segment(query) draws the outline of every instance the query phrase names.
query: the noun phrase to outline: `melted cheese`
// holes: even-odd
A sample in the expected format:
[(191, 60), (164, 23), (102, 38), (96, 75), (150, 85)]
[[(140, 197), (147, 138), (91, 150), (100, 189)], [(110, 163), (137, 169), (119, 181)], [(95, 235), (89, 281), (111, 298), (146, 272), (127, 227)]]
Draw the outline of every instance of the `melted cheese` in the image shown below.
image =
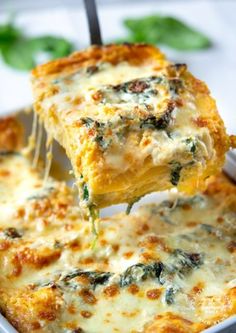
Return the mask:
[[(214, 103), (204, 84), (191, 76), (184, 65), (171, 65), (157, 49), (150, 46), (112, 46), (111, 54), (107, 53), (110, 46), (99, 49), (92, 48), (76, 54), (69, 58), (40, 67), (34, 71), (33, 86), (35, 97), (35, 109), (44, 123), (47, 131), (64, 147), (71, 161), (80, 191), (81, 205), (101, 207), (120, 202), (131, 202), (149, 192), (165, 190), (175, 186), (186, 192), (194, 192), (199, 188), (204, 187), (205, 178), (217, 171), (223, 161), (222, 151), (228, 148), (228, 140)], [(121, 53), (126, 53), (138, 52), (135, 59)], [(85, 198), (82, 188), (85, 183), (88, 194)], [(101, 52), (100, 59), (96, 52)], [(150, 53), (145, 58), (145, 52)]]
[[(33, 161), (33, 167), (36, 168), (38, 164), (40, 154), (40, 150), (42, 141), (43, 131), (43, 126), (42, 122), (39, 122), (38, 127), (38, 131), (36, 135), (35, 146), (34, 148), (32, 144), (32, 149), (36, 148), (35, 149)], [(31, 144), (29, 141), (29, 149)], [(34, 136), (34, 132), (33, 131), (32, 136)]]
[[(49, 178), (45, 188), (41, 175), (31, 168), (31, 163), (20, 154), (7, 154), (0, 158), (0, 294), (0, 307), (10, 321), (18, 328), (19, 332), (66, 333), (78, 332), (95, 333), (101, 331), (105, 333), (116, 332), (128, 333), (141, 332), (149, 332), (149, 326), (153, 323), (158, 324), (160, 318), (168, 320), (169, 327), (177, 332), (189, 332), (189, 327), (185, 329), (175, 323), (175, 319), (168, 319), (170, 314), (178, 316), (190, 325), (201, 325), (192, 332), (197, 332), (236, 312), (235, 303), (236, 296), (232, 293), (235, 287), (235, 255), (236, 217), (234, 209), (235, 189), (223, 192), (224, 187), (215, 194), (190, 197), (177, 196), (161, 203), (145, 206), (132, 215), (121, 214), (99, 220), (99, 236), (95, 249), (90, 246), (93, 239), (90, 230), (90, 224), (82, 219), (81, 213), (75, 203), (71, 192), (64, 184)], [(158, 331), (165, 332), (164, 323)]]
[(53, 139), (49, 136), (48, 136), (46, 145), (47, 147), (46, 158), (45, 169), (44, 180), (44, 184), (48, 184), (47, 183), (49, 176), (52, 164), (52, 155), (53, 143)]

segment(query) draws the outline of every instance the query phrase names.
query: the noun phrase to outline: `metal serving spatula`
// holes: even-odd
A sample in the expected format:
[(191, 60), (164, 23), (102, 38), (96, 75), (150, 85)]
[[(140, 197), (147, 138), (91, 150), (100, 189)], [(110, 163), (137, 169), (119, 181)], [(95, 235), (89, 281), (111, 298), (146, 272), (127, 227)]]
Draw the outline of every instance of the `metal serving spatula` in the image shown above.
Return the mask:
[(84, 3), (86, 11), (89, 29), (90, 35), (90, 44), (92, 45), (97, 44), (95, 45), (100, 45), (104, 44), (102, 42), (101, 32), (97, 12), (95, 0), (84, 0)]

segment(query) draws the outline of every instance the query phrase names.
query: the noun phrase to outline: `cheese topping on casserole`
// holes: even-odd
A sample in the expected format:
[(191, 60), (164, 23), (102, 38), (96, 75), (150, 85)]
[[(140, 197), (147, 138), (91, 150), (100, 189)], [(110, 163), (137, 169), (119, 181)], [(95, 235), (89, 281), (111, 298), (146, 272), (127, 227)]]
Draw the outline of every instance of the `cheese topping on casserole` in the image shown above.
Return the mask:
[(99, 220), (99, 236), (95, 249), (91, 249), (92, 236), (90, 230), (90, 224), (82, 219), (70, 189), (63, 183), (50, 179), (44, 189), (42, 177), (31, 167), (31, 163), (19, 153), (5, 152), (0, 157), (0, 307), (2, 312), (20, 332), (56, 333), (78, 333), (119, 332), (123, 333), (154, 332), (163, 333), (170, 332), (181, 333), (198, 332), (236, 313), (235, 253), (236, 249), (236, 215), (235, 206), (236, 190), (233, 185), (217, 180), (210, 185), (207, 193), (190, 197), (178, 196), (158, 204), (147, 205), (130, 215), (121, 214)]
[(48, 133), (64, 147), (71, 161), (79, 185), (81, 203), (91, 208), (101, 207), (121, 202), (131, 203), (147, 193), (171, 188), (177, 186), (179, 190), (191, 193), (204, 186), (205, 179), (219, 170), (224, 160), (224, 154), (229, 147), (229, 141), (214, 101), (210, 96), (206, 85), (192, 76), (184, 64), (171, 64), (155, 47), (144, 45), (111, 45), (100, 47), (92, 47), (82, 52), (78, 52), (67, 58), (54, 61), (36, 68), (33, 72), (33, 88), (35, 100), (35, 110), (44, 124)]

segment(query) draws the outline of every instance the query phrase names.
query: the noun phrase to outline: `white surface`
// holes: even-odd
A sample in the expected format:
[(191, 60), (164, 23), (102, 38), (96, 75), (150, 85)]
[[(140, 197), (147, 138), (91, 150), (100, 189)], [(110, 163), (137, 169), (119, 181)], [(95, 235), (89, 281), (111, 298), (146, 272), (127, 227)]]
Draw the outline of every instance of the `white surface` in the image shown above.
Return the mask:
[(3, 333), (17, 333), (17, 332), (7, 321), (0, 313), (0, 332)]
[(230, 318), (221, 323), (215, 326), (203, 331), (202, 333), (235, 333), (236, 329), (236, 316), (234, 316)]
[[(236, 101), (235, 97), (236, 77), (236, 40), (234, 34), (236, 30), (235, 14), (236, 10), (236, 1), (232, 0), (212, 1), (168, 1), (134, 2), (127, 1), (120, 5), (115, 3), (100, 6), (99, 13), (104, 40), (108, 42), (115, 38), (124, 35), (124, 29), (122, 25), (122, 19), (128, 16), (137, 16), (155, 13), (171, 14), (179, 17), (206, 33), (213, 41), (214, 47), (208, 50), (196, 52), (176, 52), (169, 49), (164, 49), (169, 57), (175, 62), (186, 62), (193, 73), (198, 77), (206, 81), (217, 101), (217, 105), (230, 133), (236, 132)], [(89, 42), (87, 28), (87, 24), (83, 7), (74, 8), (58, 8), (54, 9), (20, 12), (16, 21), (30, 35), (47, 34), (47, 33), (63, 35), (75, 42), (78, 48), (87, 46)], [(29, 80), (29, 74), (12, 70), (0, 61), (0, 113), (11, 111), (27, 105), (32, 102)], [(0, 17), (0, 22), (6, 17), (3, 13)]]

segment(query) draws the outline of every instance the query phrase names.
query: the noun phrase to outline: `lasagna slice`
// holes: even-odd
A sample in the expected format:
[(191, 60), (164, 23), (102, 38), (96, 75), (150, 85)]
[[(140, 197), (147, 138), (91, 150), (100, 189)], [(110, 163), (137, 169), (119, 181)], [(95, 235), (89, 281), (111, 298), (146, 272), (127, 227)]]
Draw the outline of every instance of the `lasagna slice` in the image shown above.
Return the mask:
[(95, 249), (90, 248), (93, 237), (90, 231), (90, 223), (81, 218), (80, 211), (74, 202), (73, 192), (63, 183), (49, 178), (47, 185), (44, 185), (41, 175), (32, 169), (30, 162), (19, 152), (0, 155), (0, 310), (20, 333), (112, 333), (157, 332), (196, 333), (236, 313), (235, 255), (236, 247), (236, 188), (220, 178), (212, 182), (205, 193), (189, 197), (179, 195), (161, 203), (145, 206), (129, 216), (121, 214), (99, 220), (99, 235)]
[(229, 149), (229, 139), (225, 131), (224, 125), (217, 111), (216, 105), (205, 84), (191, 75), (185, 64), (171, 64), (156, 47), (145, 45), (125, 45), (94, 46), (63, 59), (52, 61), (33, 70), (32, 79), (34, 98), (34, 107), (50, 136), (56, 139), (64, 147), (71, 162), (80, 190), (81, 203), (90, 207), (101, 207), (123, 202), (131, 203), (147, 193), (176, 187), (181, 191), (192, 193), (203, 187), (206, 178), (215, 173), (223, 166), (225, 152)]

